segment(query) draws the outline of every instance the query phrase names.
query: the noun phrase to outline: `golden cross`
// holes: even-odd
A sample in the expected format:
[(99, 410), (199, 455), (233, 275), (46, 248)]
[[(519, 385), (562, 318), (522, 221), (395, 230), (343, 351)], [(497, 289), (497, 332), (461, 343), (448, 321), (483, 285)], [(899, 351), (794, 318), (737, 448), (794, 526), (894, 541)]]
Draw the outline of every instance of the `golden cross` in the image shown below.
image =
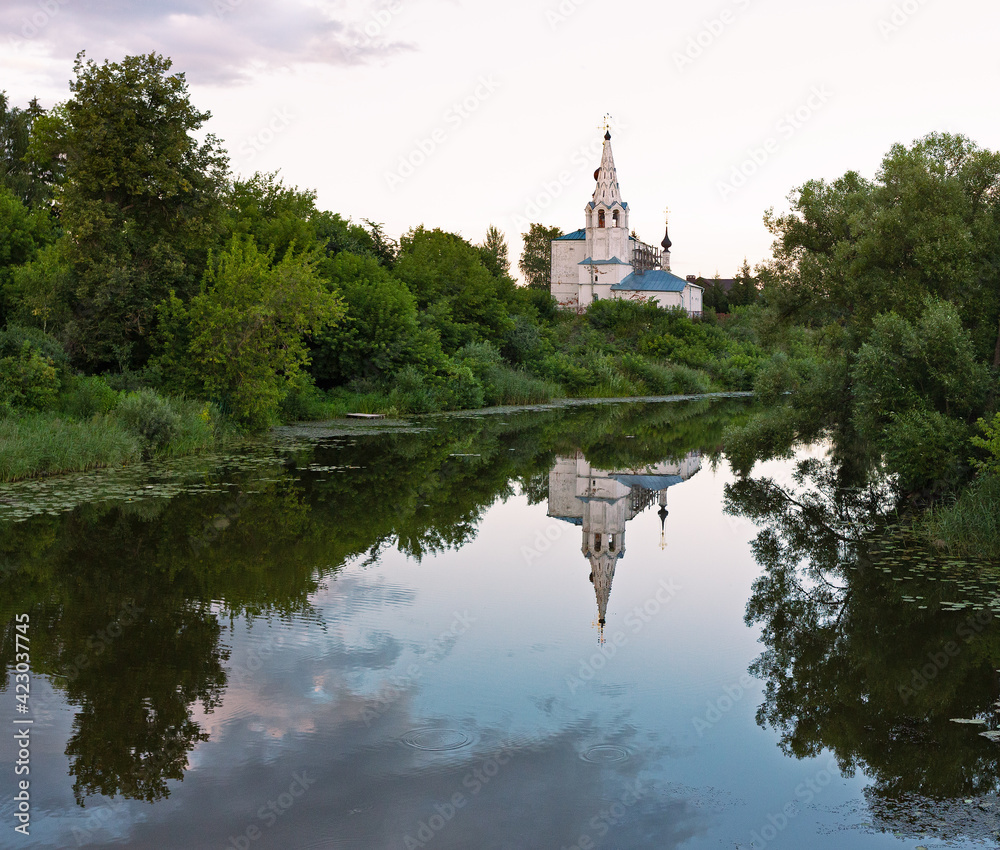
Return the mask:
[(610, 129), (612, 117), (609, 113), (605, 113), (603, 125), (599, 125), (598, 129), (603, 129), (607, 133)]

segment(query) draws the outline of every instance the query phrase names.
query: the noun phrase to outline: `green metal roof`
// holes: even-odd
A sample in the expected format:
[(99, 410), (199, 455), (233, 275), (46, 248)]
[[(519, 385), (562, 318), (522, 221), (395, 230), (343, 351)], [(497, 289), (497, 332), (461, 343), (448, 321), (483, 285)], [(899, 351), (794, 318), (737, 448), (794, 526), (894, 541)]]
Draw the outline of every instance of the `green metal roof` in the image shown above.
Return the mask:
[(682, 292), (688, 286), (689, 282), (669, 272), (659, 269), (645, 271), (642, 275), (634, 273), (630, 274), (620, 282), (611, 286), (612, 291), (673, 292)]

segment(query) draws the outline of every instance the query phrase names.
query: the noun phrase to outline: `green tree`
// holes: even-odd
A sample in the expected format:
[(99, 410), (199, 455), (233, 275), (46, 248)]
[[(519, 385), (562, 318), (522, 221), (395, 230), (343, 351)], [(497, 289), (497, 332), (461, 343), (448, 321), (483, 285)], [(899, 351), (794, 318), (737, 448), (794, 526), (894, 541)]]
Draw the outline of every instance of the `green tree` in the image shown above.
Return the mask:
[(910, 321), (917, 320), (928, 295), (954, 302), (972, 335), (979, 358), (994, 354), (1000, 318), (1000, 201), (1000, 154), (981, 149), (963, 136), (932, 134), (908, 148), (896, 144), (885, 158), (874, 182), (849, 172), (834, 182), (810, 181), (796, 191), (789, 214), (778, 216), (768, 213), (764, 220), (776, 237), (773, 262), (768, 265), (769, 295), (784, 315), (817, 324), (835, 321), (845, 326), (850, 352), (862, 345), (877, 314), (893, 311)]
[(27, 157), (33, 125), (45, 112), (36, 99), (32, 99), (26, 109), (11, 108), (5, 92), (0, 92), (0, 188), (7, 188), (23, 204), (31, 209), (44, 207), (51, 193), (47, 178), (51, 179), (53, 175), (46, 175)]
[(20, 324), (39, 327), (44, 331), (65, 327), (71, 316), (71, 306), (73, 302), (73, 274), (72, 267), (66, 255), (69, 244), (69, 239), (61, 238), (56, 242), (43, 248), (31, 262), (11, 269), (11, 281), (4, 286), (6, 302), (8, 306), (7, 318)]
[(741, 267), (734, 279), (733, 284), (728, 296), (729, 304), (733, 306), (744, 306), (752, 304), (757, 301), (759, 294), (756, 280), (745, 257)]
[(420, 326), (415, 297), (404, 283), (396, 278), (373, 257), (361, 257), (348, 252), (340, 252), (325, 266), (325, 274), (344, 299), (346, 314), (342, 324), (322, 330), (314, 339), (310, 372), (320, 385), (330, 386), (345, 383), (354, 378), (383, 379), (406, 365), (412, 365), (421, 370), (432, 370), (445, 360), (437, 330)]
[(185, 305), (173, 292), (161, 306), (163, 351), (156, 361), (171, 388), (192, 391), (217, 401), (223, 409), (249, 428), (262, 428), (274, 422), (279, 405), (291, 388), (300, 382), (309, 359), (304, 338), (343, 316), (343, 302), (325, 289), (310, 255), (286, 253), (280, 262), (272, 265), (272, 254), (260, 252), (251, 238), (235, 238), (205, 273), (202, 291)]
[(259, 247), (273, 250), (276, 259), (281, 259), (293, 246), (300, 251), (308, 251), (317, 240), (313, 219), (317, 213), (315, 205), (316, 193), (312, 190), (300, 190), (296, 187), (286, 187), (275, 172), (257, 173), (247, 180), (234, 180), (226, 192), (226, 231), (233, 236), (252, 236)]
[(502, 343), (512, 325), (508, 310), (511, 288), (490, 273), (483, 264), (477, 249), (459, 236), (439, 230), (427, 230), (421, 226), (403, 236), (394, 272), (410, 289), (416, 297), (418, 306), (428, 325), (439, 330), (446, 353), (452, 354), (468, 342), (486, 340)]
[(526, 284), (530, 287), (541, 289), (549, 289), (551, 277), (551, 241), (563, 235), (563, 231), (556, 227), (547, 227), (538, 223), (530, 223), (528, 233), (522, 234), (524, 245), (519, 265)]
[(366, 227), (357, 225), (335, 213), (321, 211), (313, 219), (317, 239), (324, 249), (327, 256), (331, 258), (344, 251), (360, 256), (367, 256), (376, 259), (383, 267), (391, 269), (394, 265), (399, 244), (385, 235), (383, 225), (364, 219)]
[(52, 241), (54, 237), (53, 229), (48, 212), (43, 209), (30, 210), (7, 186), (0, 184), (0, 291), (3, 295), (0, 317), (0, 323), (16, 304), (17, 298), (11, 287), (16, 269), (34, 259), (40, 249)]
[(61, 222), (72, 239), (67, 252), (75, 274), (73, 314), (65, 330), (69, 348), (77, 360), (92, 367), (141, 365), (149, 355), (149, 339), (156, 317), (155, 306), (172, 290), (185, 295), (195, 291), (204, 268), (207, 252), (219, 234), (220, 192), (229, 163), (220, 142), (210, 134), (200, 143), (194, 135), (211, 115), (191, 106), (183, 73), (170, 73), (171, 60), (155, 54), (127, 57), (119, 63), (86, 61), (82, 52), (75, 61), (71, 100), (36, 120), (31, 152), (36, 165), (63, 161), (66, 175), (55, 191)]
[(505, 237), (497, 227), (491, 224), (488, 228), (484, 242), (479, 248), (482, 262), (494, 277), (506, 277), (510, 275), (510, 263), (507, 243)]

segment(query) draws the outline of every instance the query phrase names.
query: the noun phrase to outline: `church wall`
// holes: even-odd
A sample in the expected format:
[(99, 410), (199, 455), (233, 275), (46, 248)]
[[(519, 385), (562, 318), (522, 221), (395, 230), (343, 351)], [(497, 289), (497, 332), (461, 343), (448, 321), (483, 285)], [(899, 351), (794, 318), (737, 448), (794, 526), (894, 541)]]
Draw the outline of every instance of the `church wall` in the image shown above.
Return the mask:
[(582, 240), (562, 241), (552, 241), (551, 274), (551, 293), (561, 307), (575, 309), (578, 305), (579, 296), (580, 268), (579, 263), (585, 259), (586, 242)]

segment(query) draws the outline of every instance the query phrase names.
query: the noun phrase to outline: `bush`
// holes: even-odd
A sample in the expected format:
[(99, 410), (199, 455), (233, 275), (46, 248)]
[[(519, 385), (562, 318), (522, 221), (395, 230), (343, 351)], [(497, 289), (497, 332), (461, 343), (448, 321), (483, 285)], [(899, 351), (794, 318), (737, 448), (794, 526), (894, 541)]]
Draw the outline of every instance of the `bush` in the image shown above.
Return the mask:
[(155, 450), (166, 446), (180, 434), (181, 417), (171, 406), (169, 402), (149, 388), (127, 394), (121, 401), (115, 411), (115, 416), (130, 431), (143, 439), (148, 448)]
[(711, 385), (708, 376), (696, 369), (681, 365), (674, 365), (672, 369), (676, 388), (676, 392), (684, 394), (702, 394), (711, 391)]
[(551, 352), (551, 345), (547, 344), (538, 327), (525, 316), (514, 316), (513, 327), (507, 332), (503, 352), (509, 361), (515, 364), (526, 364), (537, 363), (547, 354)]
[(55, 368), (61, 373), (68, 367), (68, 357), (61, 343), (54, 337), (37, 328), (8, 324), (6, 328), (0, 331), (0, 357), (20, 357), (26, 346), (39, 354), (42, 358), (50, 360)]
[(919, 409), (893, 416), (880, 442), (890, 469), (898, 474), (901, 487), (907, 492), (955, 486), (965, 474), (964, 449), (969, 436), (968, 429), (964, 423), (933, 410)]
[(24, 342), (18, 356), (8, 356), (0, 358), (0, 407), (10, 409), (21, 407), (36, 410), (46, 409), (52, 407), (58, 394), (60, 383), (56, 368), (51, 358), (43, 355), (27, 341)]
[(753, 391), (763, 403), (773, 404), (784, 394), (791, 391), (795, 387), (796, 379), (788, 355), (780, 351), (772, 356), (764, 365), (757, 374), (753, 383)]
[(482, 386), (468, 366), (460, 365), (455, 365), (449, 367), (437, 389), (436, 394), (441, 408), (452, 410), (463, 409), (475, 409), (483, 406), (485, 399), (485, 394)]
[(996, 413), (991, 423), (981, 418), (977, 422), (978, 427), (984, 436), (975, 435), (970, 439), (973, 445), (987, 453), (988, 457), (984, 460), (973, 459), (972, 463), (980, 473), (1000, 475), (1000, 413)]
[(434, 394), (428, 384), (425, 374), (411, 364), (399, 370), (395, 375), (393, 385), (388, 401), (391, 406), (401, 412), (424, 413), (434, 412), (440, 409)]
[(60, 396), (58, 406), (60, 411), (80, 419), (86, 419), (98, 414), (110, 413), (118, 404), (121, 398), (121, 394), (109, 386), (105, 379), (99, 376), (73, 376), (67, 383)]
[(592, 372), (565, 353), (560, 351), (544, 359), (541, 365), (541, 375), (551, 379), (566, 387), (574, 393), (594, 385), (595, 377)]

